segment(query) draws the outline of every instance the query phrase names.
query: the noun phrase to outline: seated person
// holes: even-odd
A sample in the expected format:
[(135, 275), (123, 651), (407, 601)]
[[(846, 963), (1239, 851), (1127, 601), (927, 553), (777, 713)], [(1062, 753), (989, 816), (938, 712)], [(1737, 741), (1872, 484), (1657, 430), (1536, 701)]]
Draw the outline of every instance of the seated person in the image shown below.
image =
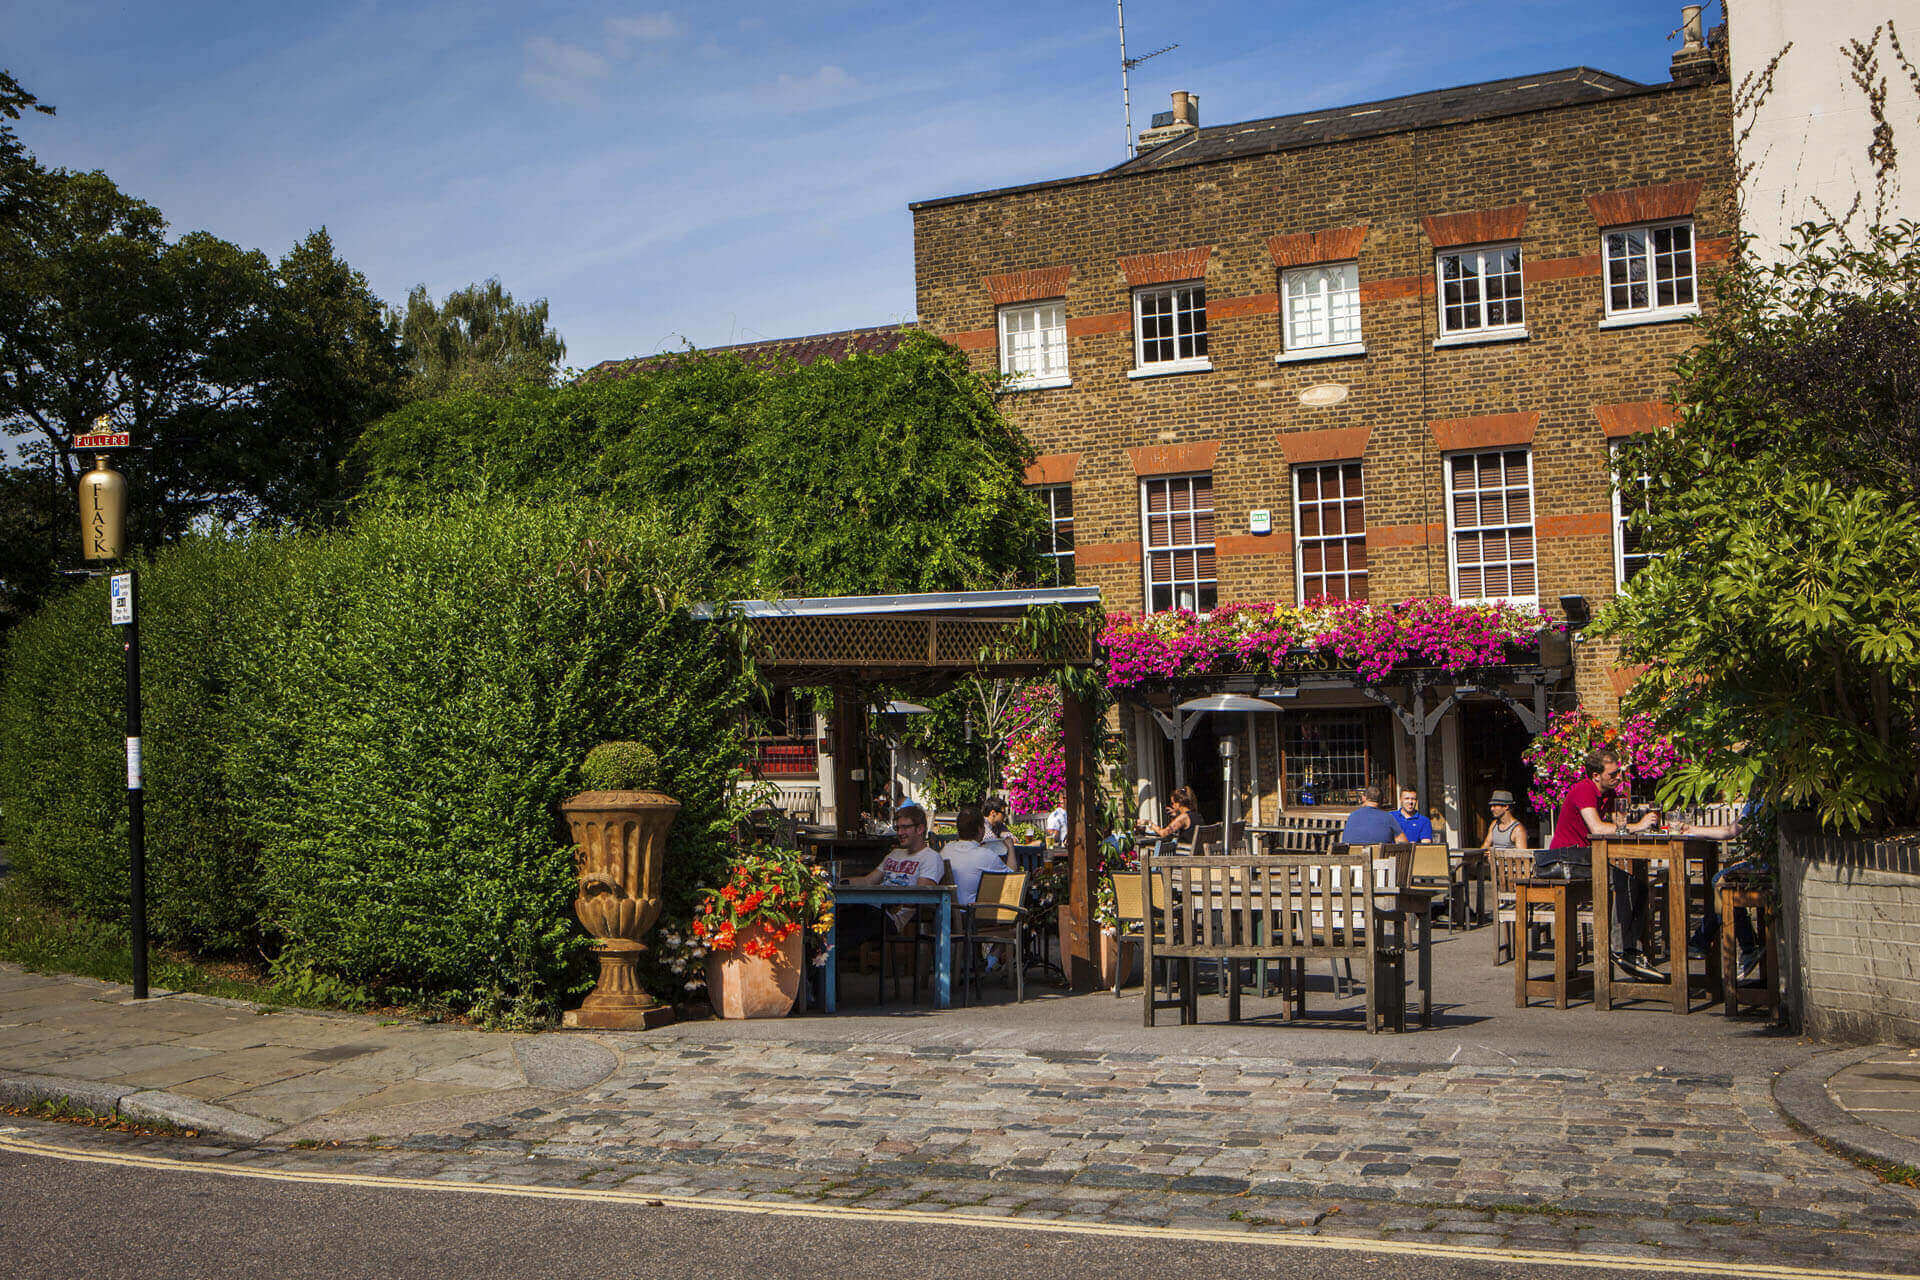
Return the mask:
[(956, 821), (957, 838), (947, 842), (939, 854), (952, 868), (957, 902), (963, 905), (972, 904), (976, 899), (981, 876), (986, 872), (1008, 872), (1012, 870), (1006, 863), (997, 841), (983, 842), (984, 820), (980, 809), (969, 806), (959, 809)]
[(1064, 804), (1057, 806), (1048, 814), (1044, 825), (1046, 841), (1050, 846), (1061, 847), (1067, 843), (1068, 817)]
[[(946, 868), (941, 853), (927, 844), (928, 820), (926, 812), (916, 804), (906, 802), (895, 808), (893, 822), (897, 844), (873, 871), (863, 876), (847, 878), (842, 883), (851, 886), (876, 887), (883, 885), (897, 887), (938, 886)], [(843, 918), (839, 930), (842, 940), (854, 942), (872, 941), (882, 936), (879, 915), (870, 909), (856, 909), (847, 913), (852, 919)], [(907, 906), (894, 909), (891, 914), (897, 927), (903, 928), (912, 919), (915, 908)]]
[[(1607, 821), (1600, 812), (1611, 806), (1620, 790), (1624, 765), (1620, 753), (1607, 746), (1590, 751), (1584, 762), (1584, 777), (1573, 785), (1563, 798), (1549, 849), (1536, 855), (1536, 873), (1570, 878), (1591, 876), (1592, 861), (1591, 842), (1593, 835), (1644, 831), (1657, 824), (1661, 815), (1654, 809), (1632, 824)], [(1618, 946), (1609, 947), (1613, 962), (1631, 981), (1666, 982), (1668, 977), (1649, 964), (1639, 948), (1649, 905), (1647, 881), (1616, 866), (1609, 868), (1608, 883), (1614, 918), (1611, 927)]]
[[(1015, 841), (1007, 821), (1008, 813), (1006, 800), (993, 796), (987, 798), (980, 808), (986, 832), (980, 837), (982, 843), (999, 846), (1003, 857), (1010, 856)], [(963, 830), (960, 835), (965, 838)]]
[(1526, 850), (1530, 848), (1527, 829), (1513, 813), (1514, 797), (1510, 791), (1503, 789), (1494, 791), (1489, 800), (1491, 820), (1486, 838), (1481, 846), (1482, 850)]
[(1411, 788), (1403, 788), (1400, 793), (1400, 806), (1391, 816), (1408, 843), (1428, 843), (1434, 840), (1434, 828), (1430, 819), (1418, 811), (1418, 792)]
[(1199, 823), (1197, 812), (1197, 799), (1190, 787), (1181, 787), (1174, 791), (1168, 802), (1172, 813), (1165, 826), (1156, 826), (1143, 819), (1136, 824), (1141, 833), (1149, 833), (1160, 838), (1191, 841), (1194, 829)]
[[(1705, 902), (1701, 920), (1689, 938), (1689, 957), (1704, 959), (1713, 956), (1720, 934), (1719, 893), (1722, 883), (1729, 875), (1742, 876), (1764, 874), (1765, 860), (1750, 853), (1730, 862), (1716, 873)], [(1753, 977), (1764, 961), (1764, 940), (1749, 910), (1742, 908), (1735, 911), (1734, 926), (1738, 950), (1738, 975), (1741, 980)], [(1675, 834), (1701, 839), (1729, 842), (1740, 839), (1742, 825), (1751, 817), (1757, 805), (1749, 800), (1734, 823), (1723, 825), (1694, 825), (1683, 822), (1672, 824)]]
[(1384, 793), (1379, 785), (1367, 785), (1362, 792), (1362, 804), (1348, 816), (1340, 837), (1340, 843), (1350, 845), (1378, 845), (1408, 842), (1407, 836), (1393, 815), (1383, 809)]

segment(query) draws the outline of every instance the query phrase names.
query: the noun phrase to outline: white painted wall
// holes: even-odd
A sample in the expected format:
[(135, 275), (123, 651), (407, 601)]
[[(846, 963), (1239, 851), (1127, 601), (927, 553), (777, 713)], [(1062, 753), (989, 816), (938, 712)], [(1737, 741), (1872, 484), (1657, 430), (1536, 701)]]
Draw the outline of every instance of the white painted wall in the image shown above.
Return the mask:
[[(1908, 62), (1920, 68), (1920, 0), (1725, 0), (1737, 117), (1735, 127), (1739, 165), (1748, 170), (1741, 184), (1741, 226), (1754, 236), (1753, 251), (1770, 261), (1798, 223), (1842, 217), (1860, 199), (1848, 229), (1862, 231), (1875, 217), (1875, 165), (1867, 156), (1875, 128), (1865, 92), (1854, 84), (1846, 47), (1855, 40), (1874, 49), (1888, 91), (1884, 114), (1891, 127), (1898, 163), (1879, 218), (1888, 224), (1904, 218), (1920, 221), (1920, 98), (1889, 37), (1888, 23), (1898, 33)], [(1758, 105), (1743, 111), (1743, 86), (1755, 85), (1780, 51), (1771, 91)]]

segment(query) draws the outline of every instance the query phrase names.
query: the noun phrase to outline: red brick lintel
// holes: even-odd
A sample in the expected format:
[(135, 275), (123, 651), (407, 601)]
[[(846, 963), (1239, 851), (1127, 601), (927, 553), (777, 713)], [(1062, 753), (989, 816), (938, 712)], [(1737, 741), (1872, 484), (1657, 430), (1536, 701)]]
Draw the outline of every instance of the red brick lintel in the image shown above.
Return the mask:
[(1141, 562), (1142, 556), (1140, 544), (1136, 541), (1111, 543), (1079, 543), (1074, 554), (1077, 565), (1088, 566), (1106, 564), (1137, 564)]
[(1450, 451), (1531, 445), (1539, 419), (1538, 412), (1528, 411), (1504, 414), (1432, 421), (1430, 425), (1438, 450)]
[(1678, 414), (1675, 406), (1663, 401), (1644, 401), (1593, 405), (1592, 409), (1606, 438), (1614, 439), (1672, 426), (1677, 420)]
[(1039, 455), (1026, 469), (1025, 482), (1029, 485), (1049, 485), (1070, 484), (1075, 477), (1078, 463), (1082, 456), (1080, 452)]
[(1147, 477), (1210, 472), (1213, 468), (1220, 441), (1213, 440), (1187, 443), (1133, 447), (1127, 450), (1137, 477)]
[(1354, 461), (1362, 458), (1370, 438), (1370, 426), (1287, 432), (1279, 435), (1279, 442), (1289, 465), (1295, 467), (1332, 461)]
[(1527, 204), (1516, 204), (1500, 208), (1425, 217), (1421, 220), (1431, 244), (1438, 248), (1516, 240), (1521, 237), (1528, 210)]
[(1638, 223), (1685, 218), (1693, 215), (1704, 184), (1700, 179), (1675, 183), (1655, 185), (1588, 195), (1586, 200), (1597, 224), (1602, 228)]
[(1357, 259), (1370, 226), (1364, 224), (1356, 226), (1326, 229), (1318, 231), (1269, 236), (1266, 245), (1275, 266), (1282, 268), (1306, 266)]
[(1018, 303), (1065, 296), (1072, 273), (1071, 264), (1047, 267), (987, 276), (985, 284), (997, 307)]
[(1212, 245), (1203, 245), (1195, 248), (1121, 257), (1118, 261), (1131, 289), (1159, 284), (1193, 280), (1204, 280)]

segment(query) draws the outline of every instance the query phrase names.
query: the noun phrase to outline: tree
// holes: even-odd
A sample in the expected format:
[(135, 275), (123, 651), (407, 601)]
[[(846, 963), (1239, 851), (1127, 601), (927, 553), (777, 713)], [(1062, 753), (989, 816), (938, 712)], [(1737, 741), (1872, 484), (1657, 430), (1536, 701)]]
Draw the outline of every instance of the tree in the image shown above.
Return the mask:
[(1747, 794), (1814, 811), (1832, 828), (1852, 828), (1920, 817), (1920, 439), (1920, 228), (1906, 223), (1849, 243), (1832, 227), (1804, 227), (1796, 255), (1774, 267), (1738, 262), (1723, 273), (1717, 308), (1702, 321), (1702, 341), (1679, 365), (1677, 428), (1635, 439), (1623, 447), (1619, 474), (1647, 476), (1647, 510), (1632, 517), (1654, 559), (1601, 616), (1600, 631), (1622, 638), (1627, 658), (1650, 665), (1629, 696), (1629, 710), (1647, 710), (1684, 740), (1691, 759), (1669, 777), (1663, 793), (1684, 801)]
[[(201, 231), (169, 240), (161, 213), (97, 173), (42, 173), (37, 215), (0, 227), (0, 433), (19, 441), (5, 497), (16, 502), (36, 482), (53, 486), (67, 508), (84, 459), (76, 457), (69, 441), (106, 413), (144, 449), (124, 463), (136, 491), (130, 519), (135, 543), (149, 545), (175, 537), (201, 518), (308, 522), (325, 518), (343, 505), (341, 465), (365, 424), (397, 405), (402, 373), (396, 336), (363, 279), (338, 259), (324, 230), (313, 232), (279, 264)], [(9, 564), (3, 589), (25, 608), (52, 567)], [(32, 522), (51, 500), (37, 497), (7, 518)]]
[(0, 69), (0, 227), (17, 223), (37, 202), (37, 187), (42, 174), (39, 164), (20, 141), (12, 123), (29, 110), (50, 116), (55, 113), (55, 108), (40, 103), (34, 95), (26, 91), (10, 73)]
[(762, 594), (823, 595), (980, 589), (1039, 580), (1037, 548), (1044, 517), (1023, 486), (1029, 447), (995, 407), (991, 387), (956, 349), (926, 334), (911, 334), (891, 351), (766, 371), (725, 353), (666, 357), (620, 378), (551, 388), (527, 385), (507, 396), (459, 395), (409, 405), (371, 428), (360, 446), (369, 495), (433, 494), (477, 486), (536, 496), (587, 495), (627, 505), (661, 503), (719, 565)]
[(452, 293), (437, 306), (423, 283), (410, 292), (405, 311), (393, 313), (407, 351), (410, 399), (429, 398), (457, 391), (502, 392), (527, 382), (550, 384), (565, 353), (564, 341), (548, 324), (549, 311), (546, 299), (518, 305), (497, 277)]

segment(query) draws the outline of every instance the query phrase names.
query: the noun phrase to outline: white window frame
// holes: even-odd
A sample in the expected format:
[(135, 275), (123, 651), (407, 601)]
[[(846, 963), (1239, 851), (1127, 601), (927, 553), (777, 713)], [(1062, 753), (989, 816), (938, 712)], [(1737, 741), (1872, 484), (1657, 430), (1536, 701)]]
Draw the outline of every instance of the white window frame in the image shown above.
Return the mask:
[[(1052, 299), (1001, 306), (997, 314), (1001, 372), (1008, 377), (1004, 385), (1008, 391), (1070, 386), (1065, 306), (1064, 300)], [(1033, 349), (1039, 356), (1037, 369), (1023, 371), (1016, 368), (1016, 340), (1027, 333), (1038, 335)], [(1029, 315), (1036, 322), (1031, 330), (1016, 329), (1009, 324)], [(1042, 312), (1051, 312), (1051, 323), (1041, 326)]]
[[(1282, 352), (1275, 356), (1276, 363), (1365, 354), (1362, 337), (1357, 260), (1349, 260), (1284, 269), (1280, 280)], [(1325, 342), (1296, 342), (1294, 329), (1295, 313), (1294, 282), (1318, 274), (1321, 278), (1316, 296), (1325, 318)], [(1351, 294), (1352, 332), (1335, 342), (1333, 317), (1337, 296)], [(1327, 276), (1340, 272), (1345, 278), (1337, 287), (1329, 287)]]
[[(1537, 607), (1539, 602), (1540, 576), (1539, 518), (1537, 492), (1534, 481), (1533, 450), (1530, 446), (1520, 445), (1456, 451), (1442, 455), (1450, 594), (1457, 600), (1465, 602), (1506, 602), (1518, 605)], [(1517, 451), (1526, 455), (1529, 520), (1527, 525), (1533, 548), (1531, 561), (1534, 577), (1534, 592), (1526, 595), (1517, 594), (1461, 596), (1458, 552), (1460, 533), (1521, 528), (1515, 524), (1482, 525), (1476, 524), (1462, 528), (1456, 518), (1454, 465), (1457, 460), (1495, 454), (1502, 455)], [(1509, 565), (1521, 562), (1508, 560)]]
[[(1072, 527), (1075, 518), (1072, 507), (1073, 496), (1071, 483), (1036, 485), (1032, 490), (1047, 513), (1048, 525), (1046, 548), (1043, 554), (1055, 563), (1055, 571), (1052, 585), (1059, 586), (1073, 585), (1075, 569), (1074, 547), (1070, 544), (1064, 552), (1059, 547), (1059, 530), (1062, 525)], [(1067, 502), (1067, 515), (1061, 517), (1058, 499), (1063, 494)]]
[[(1627, 484), (1638, 484), (1644, 502), (1649, 502), (1650, 475), (1644, 473), (1623, 481), (1618, 466), (1618, 440), (1609, 444), (1610, 487), (1612, 491), (1613, 542), (1616, 591), (1624, 591), (1628, 583), (1626, 540), (1628, 512), (1622, 502), (1623, 490)], [(1643, 550), (1637, 553), (1643, 569), (1655, 556)]]
[[(1137, 289), (1132, 294), (1134, 365), (1128, 377), (1147, 377), (1175, 373), (1210, 371), (1213, 367), (1207, 352), (1210, 348), (1204, 280), (1193, 280)], [(1148, 360), (1143, 311), (1143, 302), (1165, 296), (1172, 302), (1170, 314), (1174, 324), (1173, 340), (1176, 354), (1172, 359)], [(1198, 326), (1183, 335), (1178, 328), (1181, 316), (1198, 316)], [(1196, 354), (1179, 355), (1182, 343), (1201, 348)], [(1186, 295), (1189, 304), (1194, 293), (1200, 294), (1198, 306), (1181, 306), (1182, 295)]]
[[(1605, 315), (1600, 327), (1608, 328), (1685, 319), (1699, 315), (1699, 245), (1693, 218), (1685, 218), (1605, 228), (1601, 235), (1602, 288)], [(1642, 257), (1647, 270), (1648, 305), (1616, 307), (1614, 298), (1612, 238), (1635, 233), (1645, 236), (1645, 248)], [(1689, 295), (1689, 301), (1662, 305), (1657, 302), (1660, 281), (1657, 272), (1661, 255), (1653, 246), (1654, 234), (1680, 227), (1686, 228), (1688, 240), (1687, 257), (1688, 269), (1684, 279)], [(1675, 275), (1671, 278), (1677, 284), (1683, 277)]]
[[(1194, 613), (1204, 617), (1211, 613), (1211, 606), (1201, 608), (1201, 587), (1209, 584), (1214, 588), (1215, 604), (1218, 600), (1218, 513), (1212, 502), (1212, 471), (1203, 471), (1175, 475), (1142, 477), (1138, 484), (1142, 559), (1143, 615), (1180, 609), (1179, 592), (1183, 585), (1192, 585), (1194, 592)], [(1170, 541), (1164, 548), (1152, 545), (1148, 494), (1150, 486), (1159, 483), (1171, 485), (1206, 478), (1209, 483), (1209, 506), (1205, 511), (1214, 517), (1214, 538), (1206, 542), (1177, 543)], [(1155, 609), (1153, 567), (1155, 555), (1171, 556), (1183, 551), (1199, 552), (1204, 549), (1212, 550), (1214, 557), (1214, 575), (1209, 578), (1200, 578), (1197, 573), (1189, 584), (1176, 579), (1171, 581), (1172, 602), (1164, 609)], [(1162, 517), (1170, 520), (1171, 508), (1169, 503), (1169, 514)]]
[[(1434, 263), (1438, 333), (1435, 346), (1463, 345), (1481, 342), (1513, 340), (1528, 337), (1526, 323), (1527, 307), (1524, 284), (1525, 252), (1517, 240), (1484, 245), (1450, 248), (1436, 252)], [(1520, 256), (1513, 273), (1519, 280), (1518, 304), (1521, 315), (1520, 321), (1505, 321), (1497, 325), (1487, 323), (1486, 259), (1510, 252)], [(1474, 258), (1478, 272), (1475, 277), (1478, 299), (1474, 305), (1481, 323), (1477, 326), (1448, 327), (1445, 268), (1448, 260)]]
[[(1364, 543), (1366, 489), (1364, 466), (1360, 459), (1349, 459), (1293, 466), (1295, 589), (1297, 602), (1304, 604), (1308, 597), (1305, 580), (1308, 575), (1305, 566), (1306, 548), (1309, 543), (1344, 544), (1357, 537)], [(1321, 535), (1306, 535), (1303, 514), (1304, 505), (1301, 495), (1301, 479), (1308, 470), (1320, 473), (1322, 482), (1321, 495), (1313, 504), (1322, 510)], [(1361, 466), (1361, 529), (1358, 534), (1344, 531), (1345, 508), (1349, 500), (1345, 492), (1345, 467)], [(1368, 600), (1370, 591), (1369, 569), (1365, 567), (1354, 571), (1350, 566), (1342, 569), (1339, 575), (1345, 579), (1348, 592), (1346, 599)], [(1338, 535), (1326, 535), (1324, 513), (1329, 506), (1339, 508), (1342, 514), (1343, 532)], [(1327, 471), (1335, 472), (1341, 485), (1341, 497), (1331, 503), (1325, 498), (1324, 476)], [(1320, 577), (1336, 576), (1325, 571), (1324, 550)], [(1352, 592), (1356, 579), (1362, 593), (1356, 597)], [(1341, 553), (1345, 564), (1346, 547), (1341, 545)]]

